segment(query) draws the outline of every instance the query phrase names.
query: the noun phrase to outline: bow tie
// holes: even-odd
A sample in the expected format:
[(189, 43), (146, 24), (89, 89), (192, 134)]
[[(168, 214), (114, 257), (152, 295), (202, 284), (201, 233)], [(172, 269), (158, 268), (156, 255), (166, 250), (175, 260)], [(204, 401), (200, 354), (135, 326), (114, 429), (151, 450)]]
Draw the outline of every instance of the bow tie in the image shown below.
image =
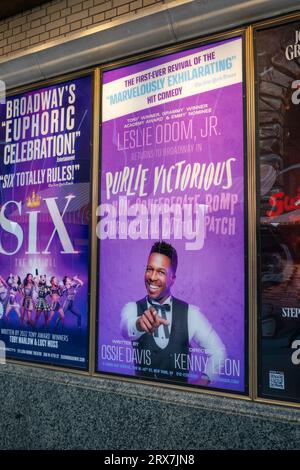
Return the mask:
[(162, 312), (167, 312), (171, 310), (171, 308), (170, 304), (163, 304), (153, 303), (149, 298), (148, 300), (149, 304), (155, 308), (156, 310), (160, 310)]

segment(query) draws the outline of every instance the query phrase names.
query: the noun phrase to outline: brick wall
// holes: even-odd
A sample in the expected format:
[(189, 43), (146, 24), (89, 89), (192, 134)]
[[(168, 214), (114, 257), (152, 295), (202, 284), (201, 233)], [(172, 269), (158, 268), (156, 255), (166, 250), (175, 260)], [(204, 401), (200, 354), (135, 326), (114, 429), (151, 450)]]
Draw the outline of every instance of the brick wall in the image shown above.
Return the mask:
[(108, 24), (115, 20), (127, 20), (131, 19), (136, 15), (142, 12), (146, 14), (159, 10), (166, 3), (171, 3), (170, 0), (54, 0), (40, 6), (4, 20), (0, 21), (0, 58), (11, 56), (22, 51), (27, 50), (54, 40), (60, 39), (64, 37), (70, 37), (82, 31), (104, 24)]

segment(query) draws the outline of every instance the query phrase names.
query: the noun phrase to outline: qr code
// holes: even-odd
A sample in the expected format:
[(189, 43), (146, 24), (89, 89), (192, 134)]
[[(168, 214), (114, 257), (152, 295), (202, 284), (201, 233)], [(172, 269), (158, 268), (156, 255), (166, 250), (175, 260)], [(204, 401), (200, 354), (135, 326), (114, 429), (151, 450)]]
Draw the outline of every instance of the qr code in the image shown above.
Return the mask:
[(269, 371), (269, 386), (270, 388), (284, 390), (285, 388), (284, 374), (283, 372), (273, 371)]

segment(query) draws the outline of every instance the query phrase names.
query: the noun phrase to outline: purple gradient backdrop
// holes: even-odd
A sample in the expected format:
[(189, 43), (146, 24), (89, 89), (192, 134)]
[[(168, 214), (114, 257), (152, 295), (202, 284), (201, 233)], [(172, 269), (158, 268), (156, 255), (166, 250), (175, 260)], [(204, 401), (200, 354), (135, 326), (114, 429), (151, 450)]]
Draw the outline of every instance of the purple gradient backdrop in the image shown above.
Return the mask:
[[(244, 313), (245, 282), (244, 275), (244, 202), (243, 93), (242, 84), (237, 84), (157, 106), (102, 123), (102, 157), (101, 202), (107, 202), (105, 188), (105, 173), (118, 171), (126, 165), (132, 167), (142, 163), (144, 167), (149, 168), (149, 176), (146, 188), (150, 198), (163, 196), (159, 192), (154, 197), (152, 193), (154, 167), (163, 164), (168, 167), (179, 161), (207, 163), (222, 161), (234, 156), (237, 160), (233, 166), (233, 185), (228, 191), (212, 186), (208, 193), (215, 195), (221, 192), (239, 195), (239, 201), (235, 209), (236, 225), (236, 234), (232, 236), (208, 232), (203, 249), (198, 251), (186, 251), (185, 246), (186, 240), (169, 240), (177, 249), (179, 260), (176, 281), (172, 290), (173, 295), (199, 307), (211, 323), (226, 346), (227, 356), (241, 362), (241, 373), (238, 381), (229, 383), (220, 380), (215, 386), (224, 389), (243, 391), (245, 386), (244, 373), (245, 324)], [(100, 270), (98, 370), (129, 375), (134, 375), (134, 370), (124, 369), (123, 365), (115, 362), (109, 366), (107, 360), (102, 360), (100, 352), (102, 344), (111, 345), (115, 341), (122, 340), (120, 329), (120, 312), (125, 303), (138, 300), (146, 294), (144, 283), (144, 275), (148, 254), (152, 245), (157, 240), (111, 240), (107, 239), (100, 242)], [(177, 144), (185, 144), (202, 143), (202, 150), (173, 156), (149, 158), (137, 161), (132, 160), (132, 150), (117, 150), (117, 135), (122, 133), (128, 118), (146, 115), (205, 103), (212, 109), (212, 113), (193, 116), (193, 125), (195, 140), (177, 142)], [(200, 137), (199, 128), (204, 127), (206, 116), (217, 115), (220, 135), (214, 135), (204, 139)], [(178, 191), (163, 195), (167, 197), (173, 196), (194, 195), (197, 191), (193, 190)], [(119, 76), (118, 70), (104, 73), (106, 83)], [(148, 68), (149, 64), (145, 63), (135, 65), (134, 73)], [(218, 217), (228, 215), (228, 211), (219, 210), (210, 215)], [(203, 189), (198, 191), (200, 197), (199, 203), (205, 203), (205, 193)], [(162, 63), (163, 59), (151, 60), (151, 66)], [(156, 144), (156, 149), (176, 144)], [(134, 195), (128, 198), (132, 205), (137, 199)], [(123, 67), (121, 75), (126, 76), (128, 71)], [(118, 196), (114, 196), (109, 202), (118, 200)], [(173, 60), (178, 56), (174, 55), (168, 60)], [(128, 74), (133, 72), (129, 66)]]

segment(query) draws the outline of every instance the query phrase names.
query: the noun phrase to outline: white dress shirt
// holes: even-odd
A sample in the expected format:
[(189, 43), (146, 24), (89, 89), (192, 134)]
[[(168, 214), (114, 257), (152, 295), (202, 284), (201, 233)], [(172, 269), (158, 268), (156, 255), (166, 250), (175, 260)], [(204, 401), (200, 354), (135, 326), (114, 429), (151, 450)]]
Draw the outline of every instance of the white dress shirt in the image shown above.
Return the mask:
[[(205, 353), (208, 357), (204, 373), (208, 376), (211, 382), (217, 378), (217, 372), (220, 363), (224, 361), (226, 356), (225, 347), (221, 340), (211, 325), (206, 318), (200, 311), (198, 307), (188, 304), (188, 335), (190, 345), (193, 339), (198, 346), (205, 349)], [(137, 341), (145, 333), (138, 330), (136, 326), (138, 315), (137, 306), (136, 302), (128, 302), (123, 308), (121, 314), (121, 331), (124, 338), (133, 341)], [(158, 347), (162, 349), (166, 348), (170, 340), (165, 337), (164, 326), (160, 325), (158, 328), (158, 336), (152, 335)], [(172, 297), (170, 296), (163, 304), (170, 304), (170, 310), (166, 312), (166, 316), (169, 323), (168, 327), (170, 332), (172, 325)], [(147, 305), (149, 309), (151, 304), (147, 301)], [(156, 302), (152, 301), (154, 308)]]

